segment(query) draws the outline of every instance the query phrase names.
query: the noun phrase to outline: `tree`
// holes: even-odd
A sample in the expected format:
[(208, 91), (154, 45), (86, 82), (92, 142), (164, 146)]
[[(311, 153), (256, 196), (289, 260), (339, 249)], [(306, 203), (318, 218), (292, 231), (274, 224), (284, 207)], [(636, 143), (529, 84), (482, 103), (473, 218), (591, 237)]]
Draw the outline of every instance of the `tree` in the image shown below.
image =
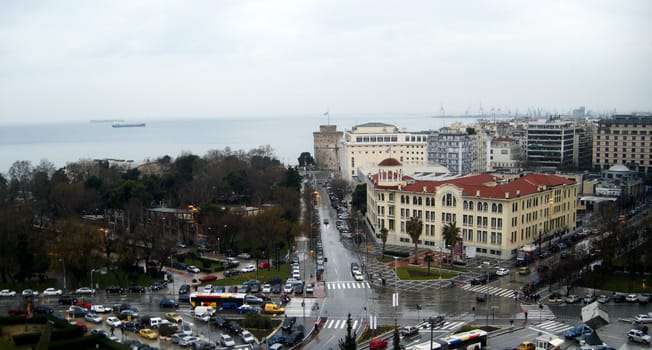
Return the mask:
[[(433, 261), (434, 260), (431, 254), (427, 254), (424, 258), (424, 260), (427, 264), (428, 268), (428, 274), (430, 274), (430, 268), (431, 264)], [(441, 274), (441, 271), (440, 272)]]
[(309, 152), (302, 152), (298, 158), (299, 166), (303, 167), (306, 166), (310, 166), (314, 165), (314, 159)]
[(355, 331), (352, 332), (352, 325), (351, 314), (349, 313), (346, 321), (347, 325), (347, 333), (344, 339), (340, 339), (339, 344), (339, 350), (357, 350), (356, 335)]
[(420, 218), (413, 216), (406, 224), (406, 230), (408, 234), (411, 238), (413, 242), (415, 247), (414, 252), (414, 263), (417, 264), (418, 241), (422, 233), (423, 229), (423, 224)]
[(443, 237), (446, 245), (451, 247), (455, 245), (459, 237), (460, 232), (460, 228), (456, 226), (456, 222), (451, 222), (443, 226), (442, 233)]
[(396, 350), (400, 350), (404, 349), (400, 344), (400, 338), (399, 327), (395, 327), (394, 329), (393, 336), (393, 349)]
[(367, 195), (366, 184), (360, 184), (356, 186), (356, 187), (352, 195), (352, 207), (360, 211), (364, 215), (366, 214), (367, 206)]
[(380, 237), (382, 241), (383, 245), (382, 244), (382, 249), (383, 259), (384, 257), (384, 252), (388, 236), (388, 232), (387, 228), (383, 227), (382, 227), (380, 231)]

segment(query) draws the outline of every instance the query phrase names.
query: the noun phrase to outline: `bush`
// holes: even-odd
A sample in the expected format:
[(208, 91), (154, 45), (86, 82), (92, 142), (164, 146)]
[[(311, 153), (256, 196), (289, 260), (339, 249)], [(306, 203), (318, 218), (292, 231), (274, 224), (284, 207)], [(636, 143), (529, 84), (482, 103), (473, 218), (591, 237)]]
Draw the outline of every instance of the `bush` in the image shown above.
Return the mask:
[(395, 251), (385, 250), (383, 253), (386, 255), (401, 257), (406, 258), (410, 256), (410, 253), (406, 252), (399, 252)]
[(270, 329), (272, 326), (272, 321), (270, 317), (266, 315), (263, 315), (255, 313), (248, 313), (242, 322), (242, 326), (245, 328), (264, 329)]

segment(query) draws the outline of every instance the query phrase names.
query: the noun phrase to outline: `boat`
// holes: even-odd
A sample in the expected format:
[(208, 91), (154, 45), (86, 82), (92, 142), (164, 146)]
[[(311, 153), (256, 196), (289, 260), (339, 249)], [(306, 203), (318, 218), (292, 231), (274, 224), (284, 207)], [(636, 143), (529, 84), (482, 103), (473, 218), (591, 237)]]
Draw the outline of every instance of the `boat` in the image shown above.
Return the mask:
[(116, 123), (112, 124), (112, 127), (115, 128), (135, 127), (145, 127), (146, 125), (146, 123), (126, 123), (122, 122), (120, 123)]

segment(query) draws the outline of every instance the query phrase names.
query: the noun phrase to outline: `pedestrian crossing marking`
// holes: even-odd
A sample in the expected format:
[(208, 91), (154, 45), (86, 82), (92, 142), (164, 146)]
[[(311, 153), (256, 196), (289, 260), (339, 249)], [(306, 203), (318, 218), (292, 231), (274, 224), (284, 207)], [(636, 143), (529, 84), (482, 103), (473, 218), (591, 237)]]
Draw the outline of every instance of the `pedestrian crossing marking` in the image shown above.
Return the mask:
[(370, 288), (370, 286), (368, 282), (327, 282), (326, 284), (326, 288), (331, 290), (342, 289), (359, 289)]
[[(458, 328), (466, 324), (466, 321), (447, 321), (442, 324), (433, 328), (435, 330), (453, 330)], [(421, 329), (425, 329), (429, 330), (429, 323), (425, 321), (416, 326)]]
[(514, 290), (508, 289), (486, 285), (481, 285), (473, 286), (469, 284), (464, 284), (461, 288), (467, 291), (481, 293), (485, 293), (502, 297), (509, 298), (514, 298)]
[(553, 333), (561, 333), (573, 328), (574, 326), (558, 321), (551, 320), (529, 327), (529, 328), (536, 331), (545, 331)]
[[(323, 328), (330, 329), (345, 329), (347, 324), (347, 320), (345, 319), (329, 319), (325, 324)], [(356, 329), (356, 328), (358, 324), (358, 320), (352, 320), (352, 329)]]

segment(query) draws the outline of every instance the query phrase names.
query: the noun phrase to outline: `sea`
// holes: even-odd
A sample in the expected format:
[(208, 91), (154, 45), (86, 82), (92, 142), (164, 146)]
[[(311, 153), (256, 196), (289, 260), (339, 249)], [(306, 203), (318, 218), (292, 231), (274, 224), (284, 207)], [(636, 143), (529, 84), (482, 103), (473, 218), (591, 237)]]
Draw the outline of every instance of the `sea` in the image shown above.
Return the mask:
[(97, 122), (85, 121), (32, 124), (14, 124), (0, 125), (0, 173), (5, 174), (15, 161), (29, 161), (34, 167), (43, 160), (47, 160), (59, 168), (82, 159), (115, 159), (128, 161), (137, 165), (149, 160), (154, 160), (167, 155), (173, 158), (189, 153), (202, 157), (210, 150), (222, 150), (226, 148), (248, 151), (255, 148), (268, 145), (272, 148), (277, 159), (287, 165), (296, 165), (301, 152), (314, 153), (313, 142), (313, 132), (319, 131), (319, 125), (336, 125), (338, 130), (349, 130), (354, 126), (369, 122), (382, 122), (394, 125), (406, 131), (436, 130), (453, 122), (474, 123), (474, 118), (433, 116), (414, 114), (356, 114), (356, 115), (278, 116), (201, 119), (197, 118), (146, 120), (146, 127), (113, 128), (110, 122)]

